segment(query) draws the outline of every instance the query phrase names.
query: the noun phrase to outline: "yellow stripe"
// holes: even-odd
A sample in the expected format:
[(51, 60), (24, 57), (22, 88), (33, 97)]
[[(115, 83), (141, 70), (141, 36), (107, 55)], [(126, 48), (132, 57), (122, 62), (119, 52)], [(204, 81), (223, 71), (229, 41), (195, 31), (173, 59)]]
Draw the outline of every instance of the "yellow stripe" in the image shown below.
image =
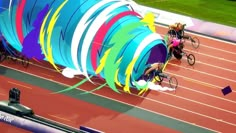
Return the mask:
[(48, 35), (47, 44), (48, 60), (59, 73), (60, 71), (56, 65), (55, 65), (52, 52), (51, 41), (52, 33), (57, 20), (59, 16), (60, 15), (58, 15), (60, 11), (63, 7), (68, 1), (69, 0), (65, 0), (59, 7), (55, 12), (52, 17), (52, 18), (49, 23), (49, 25), (47, 31)]
[(126, 77), (125, 83), (125, 87), (123, 88), (125, 92), (131, 93), (130, 92), (129, 84), (130, 82), (130, 77), (131, 77), (134, 66), (134, 65), (136, 62), (138, 58), (139, 57), (137, 57), (133, 59), (128, 66), (125, 73)]
[(189, 81), (203, 85), (208, 87), (215, 88), (215, 87), (206, 83), (202, 83), (202, 82), (190, 79), (182, 78), (185, 80)]
[(31, 89), (33, 88), (29, 87), (19, 84), (9, 81), (8, 82), (8, 83), (20, 86), (26, 88)]
[(115, 75), (114, 80), (117, 85), (121, 87), (122, 87), (121, 83), (118, 81), (118, 75), (119, 69), (117, 69)]
[(42, 24), (40, 31), (40, 39), (39, 37), (40, 41), (41, 48), (47, 60), (48, 60), (48, 56), (45, 49), (44, 39), (45, 37), (45, 30), (44, 30), (46, 22), (51, 11), (51, 9), (46, 16)]
[(59, 117), (60, 116), (50, 115), (49, 113), (49, 116), (59, 119), (66, 121), (71, 121), (71, 120)]
[(96, 70), (96, 74), (100, 73), (103, 69), (104, 68), (107, 57), (109, 54), (111, 50), (111, 48), (107, 50), (106, 50), (105, 54), (103, 56), (100, 61), (100, 63)]
[(169, 61), (169, 60), (164, 64), (162, 72), (163, 70), (163, 73), (165, 69)]

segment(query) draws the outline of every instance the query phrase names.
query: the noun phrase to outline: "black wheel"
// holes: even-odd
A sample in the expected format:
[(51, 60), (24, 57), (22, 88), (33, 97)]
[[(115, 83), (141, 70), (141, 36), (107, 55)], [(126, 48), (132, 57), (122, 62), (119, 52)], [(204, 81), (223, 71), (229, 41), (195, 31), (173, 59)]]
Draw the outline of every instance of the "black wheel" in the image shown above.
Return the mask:
[(22, 56), (21, 59), (22, 64), (24, 68), (27, 68), (29, 65), (29, 59), (26, 57)]
[(191, 40), (191, 42), (192, 46), (196, 49), (199, 47), (200, 43), (199, 39), (197, 37), (193, 37)]
[(181, 60), (182, 58), (181, 51), (178, 49), (177, 49), (173, 51), (173, 54), (176, 59)]
[(0, 63), (4, 61), (6, 58), (7, 57), (5, 53), (0, 53)]
[(170, 88), (176, 89), (178, 86), (178, 82), (176, 78), (172, 76), (172, 77), (169, 78), (169, 82)]
[(193, 54), (189, 54), (188, 56), (187, 54), (187, 60), (189, 65), (193, 66), (195, 63), (195, 56)]

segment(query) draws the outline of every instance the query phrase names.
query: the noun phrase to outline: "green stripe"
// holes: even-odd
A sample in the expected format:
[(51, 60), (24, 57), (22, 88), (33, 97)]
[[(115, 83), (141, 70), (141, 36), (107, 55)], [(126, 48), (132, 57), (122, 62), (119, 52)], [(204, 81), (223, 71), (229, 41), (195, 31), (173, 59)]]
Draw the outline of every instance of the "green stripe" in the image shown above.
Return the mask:
[[(85, 92), (80, 90), (75, 89), (70, 91), (63, 93), (64, 94), (74, 98), (88, 102), (100, 106), (119, 112), (144, 120), (160, 125), (176, 130), (187, 133), (211, 133), (212, 131), (199, 127), (192, 125), (173, 119), (157, 114), (138, 108), (121, 103), (105, 98), (93, 94), (79, 95), (79, 94)], [(47, 89), (48, 90), (56, 92), (64, 89), (67, 88), (63, 85), (49, 81), (33, 76), (23, 73), (10, 69), (0, 66), (0, 74), (2, 74), (7, 77), (16, 79), (17, 80), (36, 86)]]

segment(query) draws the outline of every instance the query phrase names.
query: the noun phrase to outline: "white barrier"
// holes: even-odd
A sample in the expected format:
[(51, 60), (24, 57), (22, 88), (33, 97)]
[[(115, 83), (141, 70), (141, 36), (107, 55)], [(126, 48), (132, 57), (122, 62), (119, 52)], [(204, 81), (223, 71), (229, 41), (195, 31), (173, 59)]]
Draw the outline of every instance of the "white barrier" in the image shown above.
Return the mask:
[(173, 13), (165, 11), (164, 11), (157, 9), (144, 6), (140, 5), (135, 2), (131, 0), (125, 0), (131, 3), (130, 4), (134, 10), (143, 16), (148, 12), (152, 12), (154, 14), (155, 18), (155, 22), (158, 23), (164, 24), (167, 25), (173, 24), (177, 22), (180, 22), (186, 24), (186, 27), (190, 27), (194, 25), (192, 21), (191, 17), (186, 16)]

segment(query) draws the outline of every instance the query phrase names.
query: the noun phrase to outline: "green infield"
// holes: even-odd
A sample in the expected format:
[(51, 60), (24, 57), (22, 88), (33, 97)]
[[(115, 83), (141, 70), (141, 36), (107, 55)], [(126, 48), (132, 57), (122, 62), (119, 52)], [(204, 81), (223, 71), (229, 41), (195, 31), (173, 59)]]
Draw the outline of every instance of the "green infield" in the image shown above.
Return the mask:
[(167, 11), (188, 16), (199, 19), (217, 23), (226, 25), (236, 27), (236, 12), (235, 14), (236, 8), (236, 0), (133, 0), (139, 4)]

